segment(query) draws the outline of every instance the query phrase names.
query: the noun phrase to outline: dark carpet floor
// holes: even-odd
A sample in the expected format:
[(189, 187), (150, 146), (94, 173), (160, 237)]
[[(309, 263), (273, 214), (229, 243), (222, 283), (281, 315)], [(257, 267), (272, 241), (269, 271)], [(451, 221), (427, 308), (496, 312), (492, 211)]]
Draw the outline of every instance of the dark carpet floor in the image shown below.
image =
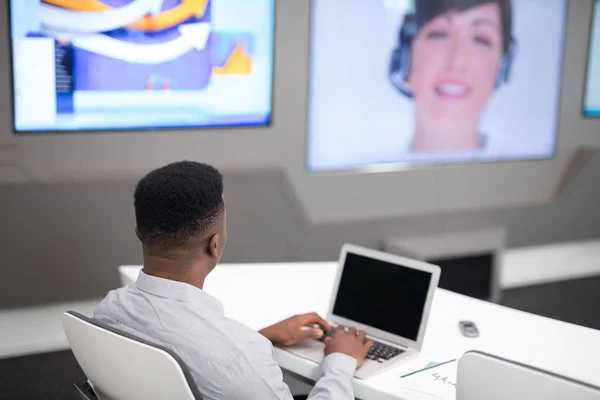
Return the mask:
[[(45, 354), (0, 360), (0, 400), (79, 400), (72, 387), (73, 380), (82, 382), (86, 379), (70, 350)], [(505, 291), (502, 303), (506, 306), (552, 318), (600, 330), (600, 277), (588, 278), (515, 289)]]
[(0, 361), (0, 400), (80, 400), (71, 383), (75, 380), (81, 382), (85, 382), (85, 377), (71, 351), (63, 351), (1, 360)]

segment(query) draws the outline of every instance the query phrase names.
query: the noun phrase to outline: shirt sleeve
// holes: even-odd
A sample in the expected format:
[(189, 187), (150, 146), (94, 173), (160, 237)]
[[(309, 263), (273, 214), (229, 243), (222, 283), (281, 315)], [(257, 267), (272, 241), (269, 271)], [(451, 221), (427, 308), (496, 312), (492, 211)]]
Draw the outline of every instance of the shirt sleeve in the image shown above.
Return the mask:
[[(247, 349), (239, 354), (229, 366), (227, 375), (222, 386), (224, 390), (221, 400), (294, 400), (287, 384), (283, 380), (283, 375), (281, 369), (270, 354), (260, 351), (255, 351), (251, 349)], [(314, 400), (354, 400), (354, 393), (352, 383), (352, 379), (356, 366), (356, 360), (346, 355), (337, 353), (329, 355), (325, 358), (320, 368), (320, 378), (307, 399)]]
[(344, 354), (338, 353), (332, 353), (325, 357), (320, 367), (320, 371), (321, 375), (319, 379), (308, 397), (309, 400), (334, 400), (332, 399), (350, 400), (354, 400), (354, 391), (352, 383), (353, 376), (356, 369), (357, 363), (356, 359)]

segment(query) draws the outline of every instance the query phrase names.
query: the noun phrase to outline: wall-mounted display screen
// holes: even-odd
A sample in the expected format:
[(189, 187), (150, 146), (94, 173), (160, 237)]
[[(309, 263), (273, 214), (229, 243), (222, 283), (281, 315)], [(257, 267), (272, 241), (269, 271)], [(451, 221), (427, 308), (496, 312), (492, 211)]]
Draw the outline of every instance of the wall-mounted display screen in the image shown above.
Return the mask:
[(220, 126), (263, 125), (270, 123), (271, 111), (274, 27), (274, 0), (10, 0), (10, 18), (12, 43), (14, 126), (16, 132), (118, 130), (168, 128), (196, 128)]
[(565, 26), (566, 0), (313, 0), (307, 157), (309, 171), (386, 170), (426, 165), (544, 159), (552, 158), (555, 154)]
[(593, 20), (591, 28), (591, 32), (588, 55), (587, 74), (584, 103), (584, 115), (597, 117), (600, 116), (600, 0), (596, 0), (594, 5)]

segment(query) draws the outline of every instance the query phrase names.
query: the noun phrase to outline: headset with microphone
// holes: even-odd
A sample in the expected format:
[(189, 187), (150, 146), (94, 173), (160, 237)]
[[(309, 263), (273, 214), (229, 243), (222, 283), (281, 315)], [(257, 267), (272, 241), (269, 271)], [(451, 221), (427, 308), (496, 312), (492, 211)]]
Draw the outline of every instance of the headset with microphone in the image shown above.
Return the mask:
[[(392, 84), (399, 92), (412, 99), (413, 93), (407, 88), (407, 82), (410, 71), (412, 42), (417, 33), (417, 23), (415, 13), (409, 13), (405, 15), (398, 36), (398, 43), (392, 54), (389, 71), (389, 79)], [(516, 41), (512, 38), (508, 47), (503, 54), (496, 83), (496, 88), (509, 81), (512, 64), (516, 46)]]

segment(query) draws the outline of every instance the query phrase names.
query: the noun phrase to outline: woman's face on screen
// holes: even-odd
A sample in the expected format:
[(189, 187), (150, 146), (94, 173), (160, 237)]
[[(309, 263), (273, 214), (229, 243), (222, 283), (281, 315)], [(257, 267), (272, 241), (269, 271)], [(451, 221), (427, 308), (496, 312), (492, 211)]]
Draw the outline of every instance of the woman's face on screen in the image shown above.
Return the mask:
[(408, 83), (413, 92), (419, 115), (430, 120), (455, 124), (473, 124), (473, 119), (478, 120), (484, 106), (494, 90), (502, 54), (502, 29), (499, 6), (494, 3), (487, 3), (458, 12), (452, 11), (431, 20), (421, 28), (413, 42), (411, 57), (411, 70)]

